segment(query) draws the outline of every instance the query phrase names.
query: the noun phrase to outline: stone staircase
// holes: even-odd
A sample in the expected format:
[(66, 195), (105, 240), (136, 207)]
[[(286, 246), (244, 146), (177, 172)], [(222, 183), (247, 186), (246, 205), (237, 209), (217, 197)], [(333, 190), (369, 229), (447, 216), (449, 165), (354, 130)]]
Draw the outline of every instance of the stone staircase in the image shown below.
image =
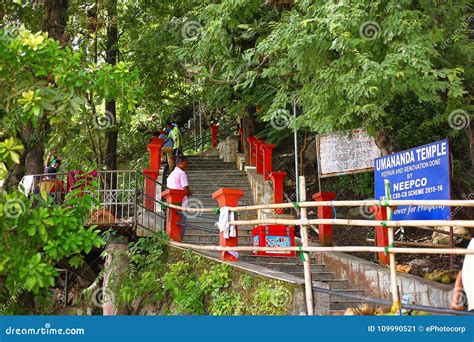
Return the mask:
[[(244, 194), (238, 205), (250, 205), (254, 204), (246, 173), (237, 169), (234, 163), (227, 163), (222, 161), (215, 155), (206, 156), (190, 157), (187, 172), (190, 188), (194, 195), (190, 197), (190, 207), (217, 207), (217, 202), (210, 196), (213, 192), (222, 187), (227, 187), (244, 190)], [(218, 215), (213, 213), (190, 214), (187, 222), (193, 227), (187, 227), (183, 242), (204, 245), (219, 245), (219, 232), (214, 224), (218, 219)], [(261, 256), (252, 256), (250, 252), (241, 252), (240, 260), (252, 264), (286, 273), (304, 279), (302, 262), (299, 257), (290, 257), (286, 258)], [(364, 290), (350, 288), (348, 280), (338, 277), (335, 273), (328, 270), (324, 264), (318, 263), (316, 257), (311, 258), (312, 280), (327, 284), (331, 290), (347, 294), (364, 295)], [(330, 313), (334, 315), (341, 314), (346, 308), (358, 306), (361, 302), (336, 295), (330, 294)], [(251, 232), (252, 226), (239, 226), (239, 245), (251, 245)], [(256, 218), (256, 211), (249, 216), (239, 213), (239, 218), (248, 219)]]

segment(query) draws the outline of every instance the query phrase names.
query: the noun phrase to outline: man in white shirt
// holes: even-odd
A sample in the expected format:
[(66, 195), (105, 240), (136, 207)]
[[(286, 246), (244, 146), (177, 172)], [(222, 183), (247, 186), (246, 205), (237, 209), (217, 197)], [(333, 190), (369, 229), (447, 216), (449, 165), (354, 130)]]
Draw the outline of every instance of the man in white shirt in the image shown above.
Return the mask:
[[(167, 186), (169, 189), (186, 190), (187, 195), (183, 198), (181, 206), (186, 208), (188, 204), (188, 200), (187, 196), (191, 196), (192, 194), (189, 188), (187, 176), (185, 172), (188, 167), (188, 159), (183, 156), (179, 156), (176, 161), (176, 166), (172, 172), (169, 175), (167, 179)], [(187, 217), (185, 213), (181, 211), (181, 241), (184, 237), (185, 229), (185, 225), (187, 222)]]

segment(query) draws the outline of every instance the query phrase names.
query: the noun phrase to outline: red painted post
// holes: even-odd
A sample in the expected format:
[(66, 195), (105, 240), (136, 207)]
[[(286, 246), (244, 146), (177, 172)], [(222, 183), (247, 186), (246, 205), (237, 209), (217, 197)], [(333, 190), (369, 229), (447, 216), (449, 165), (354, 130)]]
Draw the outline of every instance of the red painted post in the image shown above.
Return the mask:
[[(167, 208), (167, 214), (166, 231), (168, 235), (172, 240), (176, 241), (181, 242), (181, 225), (180, 227), (181, 215), (177, 209)], [(163, 199), (168, 203), (177, 205), (181, 205), (183, 198), (187, 194), (186, 190), (168, 189), (161, 193)]]
[[(319, 243), (323, 246), (333, 246), (332, 235), (332, 224), (318, 224), (319, 236)], [(332, 207), (328, 206), (318, 206), (317, 209), (318, 219), (329, 219), (333, 218), (333, 211)], [(314, 201), (332, 201), (336, 196), (335, 192), (317, 192), (312, 197)]]
[(150, 153), (150, 170), (155, 170), (159, 172), (161, 164), (161, 149), (164, 142), (164, 139), (154, 137), (152, 140), (148, 145), (148, 149)]
[(144, 205), (146, 209), (151, 211), (155, 211), (155, 207), (154, 206), (155, 202), (156, 188), (156, 183), (155, 181), (158, 177), (159, 170), (144, 169), (143, 172), (145, 175), (145, 192)]
[(264, 141), (257, 139), (254, 144), (255, 144), (256, 148), (255, 147), (256, 159), (256, 170), (257, 174), (263, 174), (263, 154), (261, 150), (261, 147), (264, 143)]
[[(270, 178), (272, 179), (274, 191), (274, 203), (283, 203), (284, 201), (283, 195), (284, 191), (284, 179), (287, 175), (287, 172), (272, 172), (274, 171), (270, 172)], [(283, 214), (284, 211), (283, 208), (277, 208), (274, 210), (275, 214)]]
[(276, 145), (274, 144), (262, 144), (260, 148), (263, 154), (263, 160), (262, 164), (263, 168), (263, 172), (264, 180), (270, 180), (270, 174), (272, 171), (272, 151)]
[[(382, 226), (375, 226), (375, 238), (377, 247), (384, 247), (388, 246), (388, 230)], [(382, 206), (370, 206), (370, 210), (374, 215), (375, 220), (383, 221), (387, 220), (387, 208)], [(378, 252), (379, 263), (387, 266), (390, 262), (389, 257), (389, 253), (385, 254), (382, 252)]]
[(154, 137), (151, 141), (147, 146), (150, 153), (150, 168), (146, 168), (142, 171), (145, 175), (145, 201), (144, 205), (147, 210), (154, 211), (156, 185), (154, 181), (158, 179), (159, 172), (161, 164), (161, 149), (165, 139)]
[[(237, 206), (239, 199), (244, 195), (244, 191), (242, 190), (227, 188), (220, 188), (212, 194), (212, 198), (216, 200), (220, 207), (226, 206), (233, 207)], [(220, 231), (220, 236), (219, 240), (220, 246), (225, 247), (234, 247), (238, 246), (238, 228), (236, 225), (236, 237), (230, 237), (227, 239), (224, 238), (224, 233)], [(232, 253), (225, 251), (221, 253), (221, 260), (230, 261), (239, 261), (238, 256), (236, 252)]]
[(250, 159), (250, 166), (255, 166), (255, 162), (256, 158), (255, 153), (255, 141), (257, 138), (253, 136), (247, 138), (247, 142), (249, 143)]
[(212, 146), (213, 148), (217, 147), (218, 141), (218, 126), (215, 124), (211, 124), (210, 126), (212, 133)]

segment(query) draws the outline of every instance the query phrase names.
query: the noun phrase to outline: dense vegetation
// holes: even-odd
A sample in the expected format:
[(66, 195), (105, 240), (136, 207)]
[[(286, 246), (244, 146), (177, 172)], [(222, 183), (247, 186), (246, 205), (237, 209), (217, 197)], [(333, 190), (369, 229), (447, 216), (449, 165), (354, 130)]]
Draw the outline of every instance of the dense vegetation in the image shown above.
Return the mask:
[[(90, 248), (104, 243), (93, 229), (85, 231), (81, 228), (88, 207), (87, 198), (72, 193), (68, 199), (75, 206), (60, 208), (44, 198), (28, 199), (15, 190), (23, 174), (42, 173), (45, 154), (58, 147), (65, 170), (79, 168), (139, 168), (142, 164), (146, 141), (142, 132), (160, 127), (171, 117), (189, 130), (197, 108), (203, 114), (205, 127), (213, 117), (232, 123), (241, 117), (245, 136), (257, 134), (284, 146), (293, 127), (298, 127), (302, 141), (317, 133), (363, 127), (373, 134), (379, 147), (386, 153), (449, 137), (453, 148), (454, 192), (456, 197), (472, 193), (474, 150), (472, 111), (473, 48), (472, 35), (474, 17), (470, 1), (422, 0), (333, 1), (211, 0), (84, 0), (0, 1), (1, 27), (0, 34), (0, 176), (6, 191), (0, 197), (0, 234), (7, 243), (0, 247), (0, 282), (8, 286), (0, 288), (0, 300), (5, 301), (23, 288), (41, 298), (48, 296), (47, 288), (54, 282), (54, 263), (65, 257), (77, 266)], [(369, 175), (343, 177), (330, 185), (336, 189), (351, 189), (359, 196), (371, 196), (372, 184)], [(298, 114), (295, 122), (290, 118), (293, 102)], [(62, 243), (64, 236), (70, 236), (71, 245)], [(123, 301), (130, 300), (125, 291)]]

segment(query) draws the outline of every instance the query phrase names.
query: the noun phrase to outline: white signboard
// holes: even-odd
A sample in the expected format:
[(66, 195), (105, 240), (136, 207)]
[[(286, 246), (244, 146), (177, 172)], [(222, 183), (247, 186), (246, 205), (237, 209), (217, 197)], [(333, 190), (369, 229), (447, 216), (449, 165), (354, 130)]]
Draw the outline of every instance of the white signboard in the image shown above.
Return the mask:
[(380, 157), (381, 153), (374, 140), (365, 130), (359, 129), (348, 132), (340, 132), (324, 134), (318, 134), (316, 138), (316, 144), (318, 160), (318, 165), (320, 177), (327, 177), (355, 173), (373, 171), (374, 159)]

